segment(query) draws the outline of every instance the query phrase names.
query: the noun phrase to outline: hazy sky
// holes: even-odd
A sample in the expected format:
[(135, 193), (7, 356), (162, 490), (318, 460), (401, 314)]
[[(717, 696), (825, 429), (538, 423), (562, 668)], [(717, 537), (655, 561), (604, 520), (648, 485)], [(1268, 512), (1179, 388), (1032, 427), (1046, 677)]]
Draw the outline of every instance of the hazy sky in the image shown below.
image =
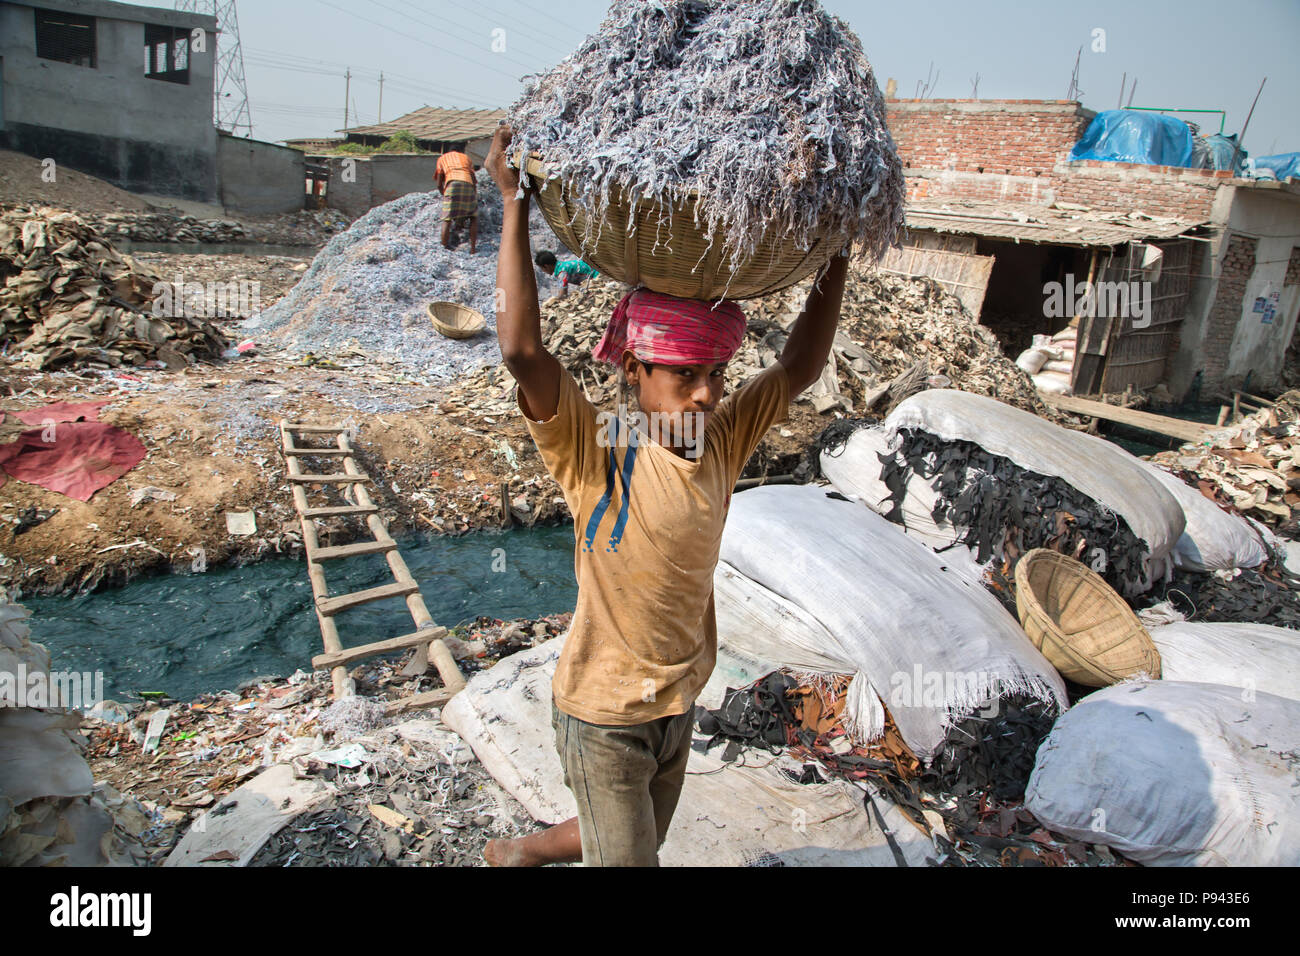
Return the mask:
[[(1226, 110), (1226, 133), (1239, 132), (1262, 78), (1268, 78), (1243, 144), (1254, 155), (1300, 150), (1300, 54), (1300, 0), (1175, 0), (1063, 2), (1056, 0), (891, 0), (823, 0), (825, 8), (846, 20), (860, 38), (881, 85), (894, 76), (900, 97), (912, 97), (933, 63), (938, 79), (929, 95), (937, 98), (970, 97), (977, 72), (980, 98), (1055, 99), (1065, 96), (1077, 51), (1082, 47), (1079, 80), (1084, 106), (1096, 110), (1116, 108), (1123, 76), (1139, 81), (1132, 105)], [(455, 0), (241, 0), (238, 13), (255, 137), (266, 140), (333, 135), (344, 123), (345, 69), (351, 68), (349, 122), (374, 123), (379, 116), (379, 71), (384, 73), (382, 117), (389, 120), (420, 106), (505, 107), (518, 95), (520, 76), (549, 68), (573, 50), (601, 19), (608, 5), (600, 0)], [(1218, 116), (1188, 116), (1210, 133), (1218, 129)], [(1104, 30), (1105, 52), (1093, 52), (1094, 29)], [(147, 6), (173, 7), (167, 0), (144, 0)]]

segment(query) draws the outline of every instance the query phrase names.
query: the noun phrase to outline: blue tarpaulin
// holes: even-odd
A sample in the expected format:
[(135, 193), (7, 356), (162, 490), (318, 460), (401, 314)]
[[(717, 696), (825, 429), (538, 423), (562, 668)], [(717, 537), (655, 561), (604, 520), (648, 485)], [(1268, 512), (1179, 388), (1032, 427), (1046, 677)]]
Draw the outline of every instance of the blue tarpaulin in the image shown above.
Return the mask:
[(1289, 177), (1300, 179), (1300, 152), (1285, 153), (1253, 158), (1251, 164), (1256, 176), (1265, 170), (1271, 171), (1273, 175), (1278, 181), (1284, 181)]
[(1243, 170), (1248, 153), (1239, 147), (1236, 135), (1226, 136), (1219, 134), (1215, 134), (1204, 139), (1208, 152), (1209, 162), (1205, 168), (1220, 170), (1232, 169), (1234, 173), (1239, 173)]
[(1176, 118), (1159, 114), (1129, 110), (1109, 110), (1098, 114), (1071, 152), (1069, 159), (1075, 161), (1088, 159), (1154, 165), (1188, 167), (1192, 165), (1193, 139), (1191, 131), (1186, 123)]

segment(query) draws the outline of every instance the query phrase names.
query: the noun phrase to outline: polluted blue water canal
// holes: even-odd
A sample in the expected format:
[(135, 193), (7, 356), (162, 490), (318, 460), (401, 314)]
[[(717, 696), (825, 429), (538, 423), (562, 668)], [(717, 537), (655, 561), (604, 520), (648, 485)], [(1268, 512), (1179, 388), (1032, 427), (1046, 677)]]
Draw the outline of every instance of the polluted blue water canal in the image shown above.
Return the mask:
[[(252, 678), (310, 670), (310, 658), (323, 650), (304, 561), (279, 558), (247, 566), (142, 578), (124, 587), (70, 598), (29, 598), (22, 603), (32, 610), (32, 638), (48, 647), (57, 669), (104, 672), (104, 694), (121, 699), (142, 691), (161, 691), (178, 700), (236, 686)], [(406, 537), (398, 543), (435, 621), (447, 628), (483, 615), (499, 618), (535, 617), (572, 610), (576, 598), (571, 525), (451, 537)], [(350, 609), (337, 617), (345, 647), (410, 633), (414, 628), (403, 600), (393, 599)], [(332, 594), (356, 591), (393, 581), (383, 556), (375, 555), (328, 562), (325, 573)]]

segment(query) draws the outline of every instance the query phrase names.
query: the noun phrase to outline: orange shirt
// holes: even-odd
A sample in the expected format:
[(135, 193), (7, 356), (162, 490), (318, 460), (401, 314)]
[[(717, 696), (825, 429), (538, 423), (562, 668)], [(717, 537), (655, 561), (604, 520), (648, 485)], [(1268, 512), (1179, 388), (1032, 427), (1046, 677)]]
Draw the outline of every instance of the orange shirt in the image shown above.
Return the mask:
[(466, 154), (452, 151), (441, 155), (436, 164), (437, 172), (443, 175), (447, 182), (462, 181), (472, 184), (476, 182), (472, 163)]
[(684, 459), (652, 441), (633, 449), (602, 444), (599, 416), (569, 372), (562, 369), (557, 413), (546, 422), (526, 421), (547, 467), (561, 487), (575, 521), (575, 572), (579, 589), (570, 631), (553, 680), (553, 697), (559, 710), (590, 723), (626, 726), (688, 711), (715, 667), (717, 636), (712, 584), (723, 526), (735, 481), (768, 428), (786, 417), (790, 383), (779, 362), (721, 400), (703, 435), (703, 454), (696, 460)]

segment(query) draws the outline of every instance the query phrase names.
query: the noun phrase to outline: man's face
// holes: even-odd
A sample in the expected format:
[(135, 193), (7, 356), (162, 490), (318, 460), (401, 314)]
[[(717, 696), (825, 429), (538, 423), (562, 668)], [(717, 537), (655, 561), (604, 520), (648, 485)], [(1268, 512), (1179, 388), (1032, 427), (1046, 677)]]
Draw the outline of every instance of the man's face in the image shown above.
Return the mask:
[[(623, 355), (623, 369), (629, 384), (637, 396), (641, 411), (649, 415), (656, 413), (667, 416), (675, 423), (686, 414), (696, 414), (694, 434), (700, 437), (723, 394), (726, 363), (691, 365), (675, 365), (657, 364), (649, 371), (629, 350)], [(675, 438), (680, 439), (680, 433), (674, 428)], [(679, 440), (674, 440), (672, 444), (680, 444)]]

